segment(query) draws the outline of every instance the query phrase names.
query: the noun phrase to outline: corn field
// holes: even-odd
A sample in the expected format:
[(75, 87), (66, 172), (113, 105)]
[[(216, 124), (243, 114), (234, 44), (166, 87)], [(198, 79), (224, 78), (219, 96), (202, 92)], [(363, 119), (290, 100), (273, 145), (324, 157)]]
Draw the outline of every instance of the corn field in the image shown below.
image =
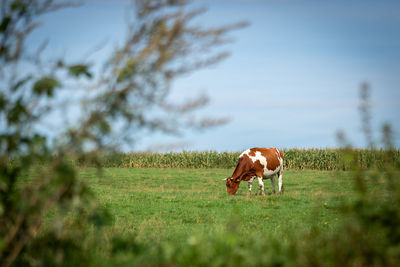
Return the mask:
[[(143, 152), (117, 153), (104, 155), (82, 159), (76, 161), (79, 166), (88, 167), (100, 166), (105, 167), (136, 168), (233, 168), (237, 165), (238, 158), (241, 152), (225, 152), (203, 151), (201, 152), (160, 153)], [(291, 170), (300, 170), (304, 169), (321, 170), (350, 170), (352, 165), (346, 158), (346, 155), (342, 149), (285, 149), (284, 152), (284, 168)], [(378, 167), (385, 162), (385, 150), (356, 149), (351, 151), (357, 154), (358, 166), (367, 168)], [(400, 166), (400, 150), (397, 149), (393, 151), (393, 165)]]

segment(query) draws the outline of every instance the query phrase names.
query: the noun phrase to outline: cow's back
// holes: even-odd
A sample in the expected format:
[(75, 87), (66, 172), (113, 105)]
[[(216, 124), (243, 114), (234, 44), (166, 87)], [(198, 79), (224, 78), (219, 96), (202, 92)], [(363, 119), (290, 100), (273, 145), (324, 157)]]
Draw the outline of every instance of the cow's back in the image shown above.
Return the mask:
[(251, 148), (243, 152), (240, 156), (240, 158), (249, 157), (251, 160), (255, 169), (262, 167), (263, 176), (268, 176), (273, 175), (279, 172), (283, 167), (283, 152), (276, 148)]

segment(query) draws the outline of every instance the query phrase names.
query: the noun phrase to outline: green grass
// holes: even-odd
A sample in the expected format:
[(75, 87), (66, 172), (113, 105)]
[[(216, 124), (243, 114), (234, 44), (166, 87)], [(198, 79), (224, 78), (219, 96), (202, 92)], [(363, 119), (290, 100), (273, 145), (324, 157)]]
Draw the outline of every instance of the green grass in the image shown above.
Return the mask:
[[(186, 242), (192, 236), (214, 235), (226, 230), (233, 223), (238, 235), (245, 237), (253, 234), (266, 235), (274, 235), (280, 239), (290, 239), (290, 233), (294, 231), (309, 231), (313, 225), (318, 224), (331, 232), (342, 219), (339, 212), (341, 204), (353, 197), (352, 179), (349, 172), (317, 171), (284, 171), (285, 194), (281, 195), (269, 195), (265, 197), (261, 196), (259, 190), (257, 182), (253, 182), (253, 194), (249, 199), (247, 195), (247, 182), (242, 182), (236, 195), (231, 196), (226, 193), (225, 183), (222, 179), (231, 175), (232, 169), (145, 169), (105, 168), (101, 176), (96, 169), (85, 168), (80, 171), (80, 176), (87, 181), (101, 204), (108, 208), (114, 218), (114, 223), (107, 230), (110, 234), (132, 235), (140, 243)], [(271, 192), (271, 185), (270, 180), (265, 181), (266, 192)]]

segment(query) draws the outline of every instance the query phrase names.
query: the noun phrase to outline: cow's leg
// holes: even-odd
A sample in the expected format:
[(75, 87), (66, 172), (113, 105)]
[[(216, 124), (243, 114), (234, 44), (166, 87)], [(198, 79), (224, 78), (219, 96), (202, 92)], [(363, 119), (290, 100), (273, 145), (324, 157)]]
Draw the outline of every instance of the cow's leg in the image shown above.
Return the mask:
[(282, 169), (281, 169), (278, 174), (279, 179), (278, 177), (279, 189), (279, 194), (282, 194), (284, 190), (284, 188), (282, 178), (282, 171), (283, 173)]
[(264, 187), (263, 179), (262, 176), (257, 178), (259, 179), (258, 180), (261, 191), (263, 196), (265, 196)]
[(271, 179), (272, 189), (272, 194), (275, 194), (276, 193), (275, 188), (275, 176), (273, 175), (269, 178)]
[(248, 192), (248, 196), (251, 196), (252, 183), (254, 179), (254, 177), (253, 177), (248, 181), (248, 185), (249, 191)]

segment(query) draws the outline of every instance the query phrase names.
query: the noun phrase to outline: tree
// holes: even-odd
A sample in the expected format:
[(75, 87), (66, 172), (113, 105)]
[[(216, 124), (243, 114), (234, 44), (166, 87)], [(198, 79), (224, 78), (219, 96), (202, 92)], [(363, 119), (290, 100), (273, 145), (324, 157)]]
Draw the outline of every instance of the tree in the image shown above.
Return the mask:
[[(188, 2), (183, 0), (144, 0), (135, 2), (126, 40), (121, 46), (116, 48), (109, 60), (105, 62), (100, 72), (95, 72), (92, 65), (86, 62), (71, 63), (66, 59), (49, 60), (43, 57), (41, 52), (45, 49), (46, 42), (35, 51), (28, 47), (27, 38), (39, 25), (38, 21), (44, 14), (76, 5), (72, 2), (45, 0), (2, 0), (0, 20), (0, 130), (0, 232), (0, 266), (8, 266), (14, 263), (36, 265), (72, 265), (74, 260), (81, 264), (93, 260), (84, 252), (83, 241), (85, 236), (84, 223), (101, 225), (107, 222), (107, 211), (89, 201), (88, 187), (79, 179), (71, 157), (85, 158), (92, 152), (106, 151), (115, 147), (115, 136), (125, 135), (121, 139), (132, 143), (134, 134), (143, 129), (175, 134), (185, 127), (204, 128), (220, 124), (222, 120), (216, 119), (193, 120), (192, 113), (207, 103), (207, 99), (203, 97), (181, 104), (167, 102), (171, 82), (179, 76), (216, 63), (229, 55), (216, 47), (229, 41), (226, 33), (246, 25), (244, 23), (214, 28), (204, 28), (193, 25), (193, 19), (205, 11), (188, 9)], [(50, 138), (44, 122), (51, 116), (65, 112), (71, 104), (81, 108), (71, 123)], [(76, 90), (77, 99), (73, 102), (63, 100), (62, 95), (72, 88)], [(51, 214), (51, 219), (44, 228), (44, 221)], [(66, 214), (80, 214), (78, 218)]]

